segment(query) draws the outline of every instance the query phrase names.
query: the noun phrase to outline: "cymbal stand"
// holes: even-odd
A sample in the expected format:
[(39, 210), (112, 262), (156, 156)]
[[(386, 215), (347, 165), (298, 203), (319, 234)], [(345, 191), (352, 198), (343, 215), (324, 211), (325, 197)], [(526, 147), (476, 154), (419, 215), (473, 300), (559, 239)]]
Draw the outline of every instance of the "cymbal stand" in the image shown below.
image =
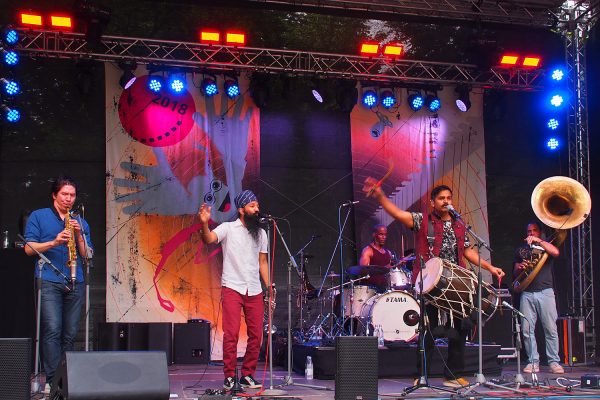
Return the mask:
[(310, 240), (305, 244), (302, 247), (295, 255), (295, 257), (299, 257), (300, 262), (297, 271), (299, 275), (300, 281), (298, 297), (298, 303), (300, 314), (299, 320), (300, 322), (300, 329), (303, 337), (304, 335), (304, 308), (307, 298), (307, 294), (309, 290), (309, 282), (307, 278), (306, 271), (306, 262), (305, 251), (308, 246), (319, 236), (315, 235), (312, 235)]

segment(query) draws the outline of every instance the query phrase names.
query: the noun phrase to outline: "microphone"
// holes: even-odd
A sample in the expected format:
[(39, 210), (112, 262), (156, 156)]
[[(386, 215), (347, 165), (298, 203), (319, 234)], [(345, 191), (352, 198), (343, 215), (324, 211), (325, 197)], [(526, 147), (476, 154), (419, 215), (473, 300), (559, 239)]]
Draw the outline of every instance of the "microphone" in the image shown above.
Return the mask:
[(521, 312), (506, 301), (502, 301), (502, 305), (507, 308), (511, 310), (521, 317), (525, 319), (527, 319), (526, 318), (522, 312)]
[(451, 215), (455, 217), (457, 219), (461, 219), (461, 215), (456, 211), (452, 205), (448, 204), (446, 207)]
[(340, 206), (342, 207), (345, 207), (352, 206), (359, 203), (361, 201), (349, 201), (344, 203)]
[(263, 213), (259, 213), (257, 214), (259, 223), (266, 223), (273, 219), (273, 216), (268, 214)]
[(312, 239), (316, 239), (322, 237), (322, 235), (312, 235)]

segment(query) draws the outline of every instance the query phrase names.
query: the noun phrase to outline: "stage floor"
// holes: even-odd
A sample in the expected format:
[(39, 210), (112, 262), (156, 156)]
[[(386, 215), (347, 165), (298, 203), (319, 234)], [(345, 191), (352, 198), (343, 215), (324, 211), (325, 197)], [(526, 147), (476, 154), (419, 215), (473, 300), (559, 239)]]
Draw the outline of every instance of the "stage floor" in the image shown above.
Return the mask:
[[(170, 365), (169, 370), (169, 377), (172, 399), (200, 399), (207, 389), (221, 389), (223, 380), (222, 369), (220, 365), (208, 364), (210, 365)], [(551, 374), (547, 366), (542, 366), (538, 376), (539, 382), (549, 386), (549, 388), (523, 388), (527, 398), (563, 397), (576, 398), (600, 398), (600, 390), (580, 390), (575, 387), (571, 392), (557, 384), (556, 378), (567, 378), (573, 380), (573, 384), (578, 383), (582, 375), (591, 374), (600, 374), (600, 368), (582, 366), (566, 367), (564, 375)], [(334, 400), (335, 380), (320, 380), (316, 379), (308, 381), (300, 374), (292, 373), (292, 378), (295, 385), (281, 387), (288, 393), (283, 396), (287, 399), (294, 398), (316, 400)], [(385, 399), (403, 398), (402, 393), (403, 389), (412, 384), (412, 380), (407, 378), (380, 378), (378, 382), (380, 398)], [(479, 387), (469, 393), (469, 398), (489, 399), (496, 398), (517, 398), (525, 396), (501, 389), (493, 389), (485, 387)], [(461, 398), (459, 394), (441, 392), (431, 389), (420, 389), (404, 398), (426, 399), (438, 399)], [(512, 382), (516, 373), (516, 363), (508, 363), (503, 366), (502, 376), (485, 376), (489, 380), (503, 379)], [(287, 373), (282, 367), (276, 367), (273, 373), (273, 386), (277, 387), (282, 384)], [(265, 363), (260, 363), (257, 371), (256, 378), (266, 383), (266, 388), (269, 388), (268, 370), (265, 380), (263, 372)], [(256, 390), (246, 390), (246, 396), (267, 398), (275, 396), (262, 395)], [(441, 386), (442, 378), (434, 377), (428, 381), (433, 385)], [(319, 389), (300, 386), (308, 383), (325, 388)], [(202, 398), (208, 400), (212, 397), (216, 400), (222, 400), (224, 397), (206, 396)], [(524, 375), (525, 381), (531, 381), (531, 375)], [(477, 380), (473, 377), (466, 377), (473, 383)], [(42, 399), (41, 394), (31, 398)], [(564, 379), (563, 386), (569, 383)]]

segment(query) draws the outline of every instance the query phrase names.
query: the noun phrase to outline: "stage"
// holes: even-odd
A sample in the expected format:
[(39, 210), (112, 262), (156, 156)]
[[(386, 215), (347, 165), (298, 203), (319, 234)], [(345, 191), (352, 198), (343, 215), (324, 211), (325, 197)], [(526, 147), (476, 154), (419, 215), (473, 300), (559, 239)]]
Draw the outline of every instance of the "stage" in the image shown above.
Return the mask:
[[(550, 373), (547, 366), (542, 365), (538, 378), (539, 382), (548, 385), (550, 388), (535, 388), (527, 387), (523, 388), (524, 395), (515, 394), (508, 390), (492, 389), (485, 387), (479, 387), (470, 393), (469, 398), (478, 398), (482, 399), (527, 397), (528, 398), (562, 397), (577, 398), (600, 398), (600, 390), (579, 390), (575, 388), (570, 391), (557, 384), (556, 378), (567, 378), (578, 382), (582, 375), (589, 374), (600, 374), (600, 368), (594, 368), (582, 366), (566, 367), (564, 375), (555, 375)], [(171, 398), (182, 399), (199, 399), (199, 398), (219, 400), (223, 398), (203, 394), (209, 389), (220, 389), (223, 381), (222, 367), (214, 363), (207, 364), (188, 365), (174, 364), (168, 367), (171, 394)], [(291, 377), (295, 385), (281, 387), (288, 393), (282, 397), (318, 400), (325, 400), (334, 399), (335, 389), (335, 381), (315, 379), (308, 382), (303, 375), (294, 372)], [(412, 384), (412, 379), (405, 377), (387, 377), (378, 380), (379, 398), (402, 398), (402, 391)], [(431, 389), (420, 389), (405, 398), (431, 399), (460, 398), (457, 394), (441, 392)], [(502, 373), (496, 374), (485, 374), (486, 379), (495, 381), (501, 379), (512, 383), (516, 373), (516, 363), (508, 363), (502, 367)], [(283, 384), (287, 371), (280, 367), (275, 367), (273, 374), (273, 387), (278, 387)], [(265, 379), (265, 363), (259, 363), (256, 378), (266, 383), (266, 388), (269, 389), (269, 379)], [(248, 390), (246, 394), (253, 397), (275, 397), (260, 394), (257, 390)], [(441, 386), (442, 378), (434, 377), (429, 379), (430, 385)], [(319, 389), (300, 386), (305, 384), (316, 385), (324, 389)], [(525, 381), (531, 381), (531, 375), (524, 375)], [(472, 376), (467, 376), (468, 380), (473, 383), (476, 379)], [(42, 395), (38, 395), (31, 398), (42, 399)], [(397, 363), (404, 362), (398, 358)], [(560, 383), (566, 386), (566, 381)]]

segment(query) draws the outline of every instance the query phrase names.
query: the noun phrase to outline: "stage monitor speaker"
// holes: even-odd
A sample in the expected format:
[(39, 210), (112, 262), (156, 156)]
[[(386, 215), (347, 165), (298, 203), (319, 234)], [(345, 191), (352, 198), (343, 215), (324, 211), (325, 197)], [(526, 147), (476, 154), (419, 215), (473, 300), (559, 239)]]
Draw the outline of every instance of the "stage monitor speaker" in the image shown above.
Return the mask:
[(0, 400), (26, 400), (30, 399), (30, 377), (32, 369), (31, 353), (32, 341), (30, 338), (0, 338)]
[(209, 321), (202, 321), (200, 322), (178, 323), (174, 324), (173, 342), (174, 351), (173, 362), (176, 364), (205, 364), (210, 362), (210, 355), (211, 351), (210, 344), (210, 336), (211, 326)]
[(116, 352), (66, 352), (63, 357), (58, 367), (54, 380), (50, 398), (55, 399), (82, 400), (119, 399), (136, 400), (160, 400), (169, 399), (170, 391), (165, 353), (152, 351), (126, 352), (114, 351)]
[(378, 400), (378, 342), (377, 337), (349, 337), (336, 337), (335, 341), (336, 353), (335, 396), (336, 400)]

